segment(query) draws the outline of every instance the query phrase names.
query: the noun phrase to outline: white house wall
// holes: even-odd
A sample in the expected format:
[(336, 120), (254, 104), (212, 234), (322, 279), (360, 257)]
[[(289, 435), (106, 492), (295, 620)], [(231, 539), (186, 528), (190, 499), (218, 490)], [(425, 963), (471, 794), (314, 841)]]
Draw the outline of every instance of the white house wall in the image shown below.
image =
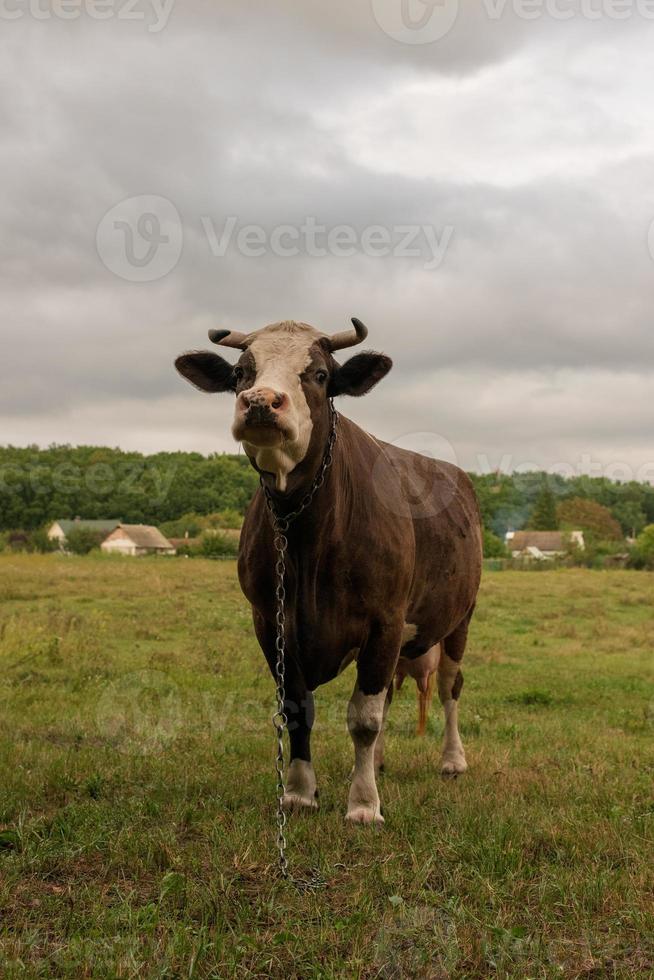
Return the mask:
[(126, 555), (134, 555), (137, 553), (135, 545), (131, 542), (123, 539), (115, 539), (103, 542), (100, 549), (106, 552), (114, 552)]

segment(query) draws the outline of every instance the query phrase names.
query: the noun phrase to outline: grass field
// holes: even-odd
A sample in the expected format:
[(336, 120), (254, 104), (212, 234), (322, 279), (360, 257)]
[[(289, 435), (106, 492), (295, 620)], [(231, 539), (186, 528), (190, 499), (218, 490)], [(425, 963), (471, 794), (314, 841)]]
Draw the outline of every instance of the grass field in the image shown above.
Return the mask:
[(318, 866), (328, 888), (305, 896), (277, 878), (274, 860), (274, 743), (270, 722), (273, 690), (230, 562), (3, 556), (0, 564), (0, 977), (12, 977), (547, 978), (653, 977), (654, 967), (654, 576), (645, 573), (568, 571), (487, 574), (466, 657), (461, 717), (470, 771), (454, 783), (438, 776), (441, 718), (435, 709), (427, 738), (415, 738), (416, 696), (407, 683), (392, 705), (380, 791), (387, 821), (382, 832), (343, 823), (352, 753), (344, 715), (354, 676), (352, 669), (318, 694), (314, 753), (321, 794), (320, 812), (290, 819), (289, 855), (297, 873)]

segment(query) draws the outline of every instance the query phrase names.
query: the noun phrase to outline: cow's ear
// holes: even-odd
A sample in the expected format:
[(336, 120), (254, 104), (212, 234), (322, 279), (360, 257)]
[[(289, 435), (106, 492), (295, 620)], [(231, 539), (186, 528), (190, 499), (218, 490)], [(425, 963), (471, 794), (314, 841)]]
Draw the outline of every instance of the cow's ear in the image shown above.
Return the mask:
[(354, 356), (343, 365), (337, 367), (330, 380), (328, 392), (330, 397), (342, 395), (362, 396), (372, 389), (390, 370), (392, 366), (392, 360), (386, 355), (374, 352), (363, 352)]
[(220, 356), (206, 351), (194, 351), (179, 356), (175, 362), (176, 369), (183, 377), (201, 391), (213, 392), (236, 391), (236, 380), (233, 366)]

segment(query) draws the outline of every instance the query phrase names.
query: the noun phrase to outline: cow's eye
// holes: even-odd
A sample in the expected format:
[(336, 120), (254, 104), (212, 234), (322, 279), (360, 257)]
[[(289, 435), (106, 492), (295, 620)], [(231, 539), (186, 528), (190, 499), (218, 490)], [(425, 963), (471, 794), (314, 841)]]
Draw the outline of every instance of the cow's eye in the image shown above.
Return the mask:
[(320, 383), (324, 383), (327, 379), (328, 375), (326, 371), (322, 370), (318, 370), (315, 374), (316, 380)]
[(234, 377), (237, 383), (243, 379), (244, 373), (243, 369), (239, 366), (235, 366), (233, 371)]

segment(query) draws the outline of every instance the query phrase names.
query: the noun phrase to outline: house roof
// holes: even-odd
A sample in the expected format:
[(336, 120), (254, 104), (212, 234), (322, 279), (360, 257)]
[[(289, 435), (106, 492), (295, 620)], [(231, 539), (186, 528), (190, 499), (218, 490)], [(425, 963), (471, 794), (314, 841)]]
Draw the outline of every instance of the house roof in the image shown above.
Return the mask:
[(58, 525), (66, 536), (71, 530), (78, 529), (82, 529), (100, 532), (108, 533), (115, 529), (120, 523), (120, 519), (105, 520), (83, 519), (59, 519), (52, 523)]
[(169, 540), (156, 527), (140, 524), (119, 524), (120, 530), (124, 531), (126, 536), (139, 548), (163, 549), (170, 549), (174, 547)]
[(509, 542), (509, 546), (512, 551), (523, 551), (530, 548), (535, 548), (543, 552), (564, 552), (566, 549), (566, 535), (558, 531), (536, 531), (525, 530), (521, 531), (517, 531)]

